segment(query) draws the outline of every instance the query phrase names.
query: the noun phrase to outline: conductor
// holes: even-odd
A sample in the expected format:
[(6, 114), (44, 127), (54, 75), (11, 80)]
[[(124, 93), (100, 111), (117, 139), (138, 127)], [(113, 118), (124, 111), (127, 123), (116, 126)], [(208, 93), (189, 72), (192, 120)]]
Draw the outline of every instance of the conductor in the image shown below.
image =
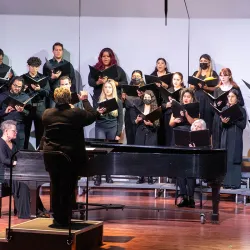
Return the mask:
[(71, 98), (70, 90), (66, 88), (56, 88), (54, 92), (54, 99), (56, 103), (55, 108), (47, 109), (44, 113), (42, 119), (45, 131), (42, 148), (45, 152), (60, 151), (66, 154), (71, 159), (70, 163), (60, 157), (56, 157), (51, 154), (45, 154), (44, 156), (45, 166), (50, 175), (52, 190), (52, 207), (55, 226), (67, 226), (69, 215), (71, 212), (71, 206), (70, 197), (74, 197), (73, 202), (75, 202), (75, 197), (74, 193), (77, 183), (77, 179), (81, 174), (81, 170), (86, 166), (87, 156), (85, 147), (84, 132), (83, 127), (92, 124), (96, 119), (98, 112), (92, 108), (88, 100), (88, 93), (84, 91), (81, 91), (79, 98), (82, 102), (84, 110), (77, 108), (71, 108), (70, 104)]

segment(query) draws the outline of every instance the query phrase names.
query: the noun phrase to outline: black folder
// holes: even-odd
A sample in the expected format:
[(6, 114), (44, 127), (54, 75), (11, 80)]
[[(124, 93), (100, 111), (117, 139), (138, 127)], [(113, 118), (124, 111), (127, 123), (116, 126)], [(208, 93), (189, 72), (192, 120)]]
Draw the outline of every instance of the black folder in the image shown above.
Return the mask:
[[(216, 106), (217, 106), (221, 109), (227, 104), (228, 98), (227, 98), (229, 91), (227, 91), (223, 93), (216, 98), (210, 94), (205, 91), (204, 91), (210, 99), (214, 102), (215, 102)], [(221, 105), (218, 106), (217, 103), (221, 101), (222, 102)]]
[(8, 76), (11, 71), (12, 67), (11, 66), (7, 72), (4, 72), (0, 73), (0, 82), (5, 82), (9, 81), (9, 77)]
[(159, 119), (160, 119), (161, 115), (162, 115), (162, 111), (161, 107), (159, 107), (153, 111), (146, 115), (144, 115), (135, 105), (134, 107), (138, 115), (142, 117), (143, 119), (144, 120), (153, 122)]
[(154, 92), (155, 93), (157, 93), (159, 88), (157, 86), (155, 83), (150, 83), (152, 84), (147, 84), (138, 88), (139, 91), (145, 92), (146, 90), (150, 90)]
[(180, 93), (182, 89), (181, 88), (173, 92), (171, 92), (167, 89), (165, 89), (165, 88), (161, 86), (159, 89), (161, 95), (163, 99), (167, 102), (169, 102), (169, 97), (171, 97), (176, 100), (178, 101), (180, 98)]
[(211, 104), (210, 104), (214, 109), (215, 111), (218, 115), (223, 117), (224, 118), (230, 118), (230, 121), (233, 122), (243, 117), (243, 114), (241, 110), (240, 109), (238, 104), (236, 104), (222, 111), (221, 111), (215, 107)]
[(242, 78), (242, 80), (249, 89), (250, 89), (250, 84), (244, 80)]
[(189, 76), (188, 79), (188, 83), (191, 85), (193, 85), (197, 87), (198, 89), (199, 87), (198, 83), (199, 84), (200, 83), (203, 85), (201, 86), (207, 85), (209, 87), (213, 87), (217, 86), (218, 82), (218, 79), (213, 77), (210, 77), (206, 78), (203, 80), (194, 76)]
[(140, 88), (137, 86), (131, 85), (127, 85), (123, 84), (122, 86), (121, 84), (122, 92), (123, 92), (127, 94), (129, 96), (138, 96), (137, 90)]
[(98, 103), (98, 107), (101, 108), (106, 108), (106, 111), (103, 113), (108, 113), (113, 111), (117, 109), (118, 109), (118, 105), (116, 100), (117, 99), (114, 98)]
[(73, 105), (79, 102), (80, 102), (78, 95), (76, 92), (72, 92), (71, 95), (71, 104), (73, 104)]
[(99, 70), (89, 65), (90, 73), (91, 77), (96, 81), (100, 78), (106, 77), (110, 79), (116, 79), (118, 77), (117, 66), (115, 65), (113, 65), (106, 69), (102, 71)]
[(180, 114), (181, 111), (183, 111), (187, 110), (188, 114), (193, 118), (199, 118), (199, 102), (192, 103), (186, 104), (181, 104), (175, 100), (172, 100), (172, 108), (173, 116), (176, 118), (182, 118), (182, 116)]
[[(0, 90), (9, 84), (7, 83), (9, 82), (7, 82), (3, 83), (0, 87)], [(1, 83), (1, 79), (0, 81)]]
[(33, 87), (32, 89), (31, 84), (36, 85), (40, 85), (42, 87), (46, 85), (48, 77), (46, 76), (41, 77), (39, 80), (37, 80), (27, 75), (23, 75), (22, 77), (24, 78), (25, 84), (26, 85), (33, 90)]
[(60, 76), (69, 76), (70, 74), (70, 63), (68, 61), (60, 63), (57, 64), (53, 66), (49, 61), (48, 59), (47, 61), (47, 57), (46, 59), (45, 57), (46, 63), (47, 68), (51, 70), (52, 71), (54, 72), (52, 73), (58, 73), (56, 72), (60, 71), (62, 72)]
[(210, 134), (208, 129), (196, 131), (188, 131), (186, 130), (174, 129), (174, 133), (175, 143), (176, 146), (189, 146), (189, 144), (193, 144), (194, 143), (196, 147), (203, 147), (210, 146)]
[(4, 101), (4, 102), (7, 106), (11, 106), (11, 107), (15, 108), (16, 105), (19, 106), (23, 107), (36, 96), (39, 94), (37, 93), (35, 94), (31, 97), (29, 98), (24, 102), (19, 101), (14, 98), (10, 96), (7, 97)]
[(169, 73), (160, 77), (152, 75), (145, 75), (145, 79), (147, 84), (155, 83), (159, 83), (163, 82), (169, 85), (170, 86), (172, 82), (173, 73)]

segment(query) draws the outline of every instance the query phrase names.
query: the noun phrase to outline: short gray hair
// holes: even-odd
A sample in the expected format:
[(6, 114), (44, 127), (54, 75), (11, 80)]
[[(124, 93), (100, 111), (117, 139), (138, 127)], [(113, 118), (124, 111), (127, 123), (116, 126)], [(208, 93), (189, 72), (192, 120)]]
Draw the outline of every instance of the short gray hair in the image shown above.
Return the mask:
[(13, 120), (7, 120), (1, 123), (1, 129), (3, 133), (5, 129), (9, 129), (10, 127), (10, 126), (14, 125), (15, 127), (17, 124), (17, 122)]
[(207, 129), (206, 128), (206, 122), (202, 119), (197, 119), (199, 120), (195, 120), (192, 124), (191, 127), (191, 131), (193, 131), (194, 125), (198, 123), (200, 123), (202, 127), (203, 130)]

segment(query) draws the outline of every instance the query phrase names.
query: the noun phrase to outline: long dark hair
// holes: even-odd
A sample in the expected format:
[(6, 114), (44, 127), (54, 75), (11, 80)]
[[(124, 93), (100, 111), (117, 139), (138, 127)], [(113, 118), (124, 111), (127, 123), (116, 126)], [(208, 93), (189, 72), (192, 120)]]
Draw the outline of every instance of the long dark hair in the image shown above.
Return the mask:
[(194, 91), (192, 89), (188, 88), (184, 88), (181, 92), (180, 97), (180, 103), (183, 104), (183, 97), (185, 93), (189, 93), (191, 96), (193, 100), (193, 103), (198, 101), (196, 99), (194, 93)]
[(143, 74), (141, 70), (134, 70), (131, 75), (131, 78), (135, 72), (136, 73), (137, 73), (141, 75), (142, 78), (143, 76)]
[(104, 50), (103, 48), (99, 54), (98, 59), (98, 61), (94, 67), (99, 70), (104, 70), (105, 67), (102, 61), (102, 57), (105, 51), (106, 52), (109, 54), (111, 60), (110, 61), (110, 66), (115, 65), (117, 65), (117, 61), (115, 57), (115, 55), (112, 49), (108, 48), (104, 48)]
[(184, 88), (185, 86), (183, 80), (183, 74), (180, 72), (176, 72), (174, 73), (173, 74), (172, 81), (171, 85), (173, 86), (173, 79), (175, 74), (179, 76), (180, 77), (182, 82), (181, 83), (181, 87)]
[[(237, 97), (237, 103), (238, 105), (241, 101), (241, 99), (239, 91), (236, 89), (232, 89), (228, 92), (228, 96), (231, 92), (232, 93)], [(229, 103), (226, 104), (229, 106)]]
[[(165, 64), (166, 65), (165, 69), (168, 74), (167, 61), (166, 62), (165, 58), (158, 58), (156, 62), (157, 65), (158, 61), (162, 60)], [(150, 74), (153, 75), (157, 75), (158, 69), (157, 71), (157, 67), (155, 67), (154, 71)]]
[(153, 110), (157, 109), (158, 105), (157, 107), (157, 101), (153, 91), (149, 90), (146, 90), (144, 94), (144, 97), (146, 93), (147, 94), (151, 96), (151, 97), (150, 112), (155, 111)]

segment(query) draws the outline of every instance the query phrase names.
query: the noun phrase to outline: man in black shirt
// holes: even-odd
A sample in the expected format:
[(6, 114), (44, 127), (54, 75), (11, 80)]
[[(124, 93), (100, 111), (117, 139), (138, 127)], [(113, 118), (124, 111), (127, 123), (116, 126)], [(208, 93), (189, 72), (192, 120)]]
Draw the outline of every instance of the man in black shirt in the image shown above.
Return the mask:
[[(55, 72), (49, 68), (47, 64), (45, 63), (43, 67), (43, 73), (44, 75), (49, 77), (49, 82), (51, 90), (51, 99), (53, 96), (54, 90), (61, 85), (59, 83), (59, 78), (63, 76), (68, 76), (71, 80), (71, 92), (76, 92), (76, 85), (75, 72), (73, 67), (71, 63), (64, 59), (63, 60), (63, 55), (64, 49), (63, 44), (62, 44), (58, 42), (53, 45), (53, 51), (54, 57), (51, 59), (49, 61), (50, 66), (55, 67), (59, 67), (57, 66), (68, 64), (68, 70)], [(52, 103), (49, 107), (54, 106), (54, 102), (52, 106)]]
[(8, 120), (13, 120), (17, 122), (16, 126), (18, 131), (16, 142), (17, 149), (23, 149), (24, 147), (24, 141), (25, 137), (24, 133), (25, 129), (25, 118), (28, 114), (28, 111), (22, 107), (18, 106), (13, 107), (8, 105), (8, 103), (5, 103), (6, 98), (9, 96), (21, 102), (25, 102), (29, 97), (26, 93), (23, 92), (24, 86), (24, 82), (23, 78), (19, 77), (14, 77), (12, 80), (8, 91), (6, 91), (0, 94), (0, 116), (1, 122)]
[(11, 79), (14, 75), (14, 73), (12, 69), (7, 65), (3, 63), (4, 53), (2, 49), (0, 49), (0, 77), (3, 78), (7, 75), (7, 80), (0, 79), (0, 92), (3, 92), (7, 90), (8, 88), (8, 84)]
[(36, 95), (31, 101), (32, 106), (29, 115), (27, 116), (25, 130), (25, 143), (24, 148), (27, 149), (29, 144), (30, 133), (32, 124), (32, 121), (34, 121), (35, 132), (36, 142), (36, 148), (39, 146), (41, 138), (42, 138), (44, 129), (42, 123), (42, 115), (46, 108), (45, 105), (45, 98), (49, 96), (50, 92), (50, 88), (48, 80), (41, 74), (38, 71), (41, 64), (41, 60), (37, 57), (32, 57), (27, 60), (29, 72), (23, 75), (24, 80), (26, 89), (25, 92), (31, 97)]

